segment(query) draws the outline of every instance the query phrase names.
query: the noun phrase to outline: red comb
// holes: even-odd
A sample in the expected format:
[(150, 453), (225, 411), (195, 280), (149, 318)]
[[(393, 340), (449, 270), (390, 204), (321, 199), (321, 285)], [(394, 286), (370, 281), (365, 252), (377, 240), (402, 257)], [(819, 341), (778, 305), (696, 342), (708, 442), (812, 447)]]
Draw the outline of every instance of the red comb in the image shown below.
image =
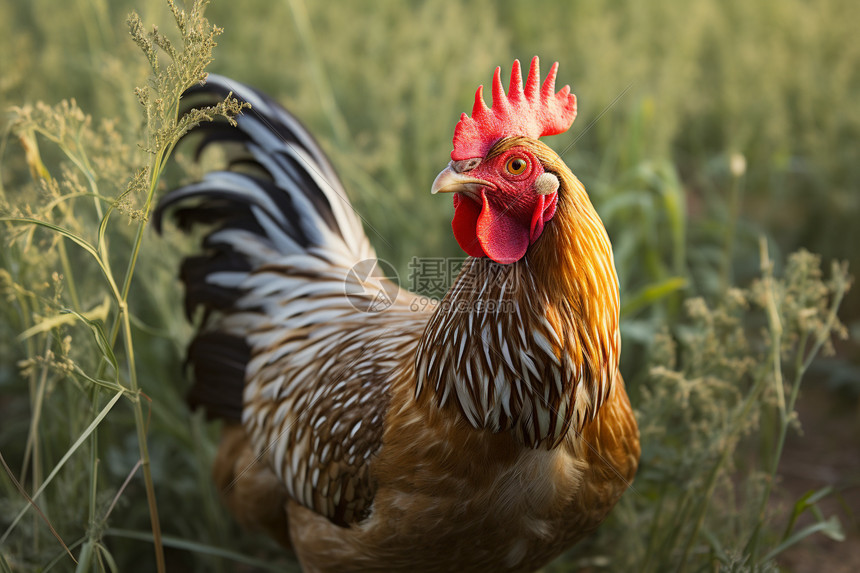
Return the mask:
[(576, 116), (576, 99), (566, 84), (558, 93), (554, 92), (558, 63), (554, 63), (542, 86), (539, 86), (540, 78), (539, 61), (536, 55), (532, 61), (524, 92), (519, 60), (514, 60), (508, 93), (506, 97), (500, 78), (500, 67), (496, 68), (493, 80), (493, 108), (487, 108), (482, 95), (483, 85), (477, 89), (471, 118), (464, 113), (456, 126), (453, 140), (454, 146), (451, 157), (456, 161), (477, 157), (484, 157), (494, 143), (503, 137), (518, 135), (536, 139), (542, 136), (559, 134), (570, 128)]

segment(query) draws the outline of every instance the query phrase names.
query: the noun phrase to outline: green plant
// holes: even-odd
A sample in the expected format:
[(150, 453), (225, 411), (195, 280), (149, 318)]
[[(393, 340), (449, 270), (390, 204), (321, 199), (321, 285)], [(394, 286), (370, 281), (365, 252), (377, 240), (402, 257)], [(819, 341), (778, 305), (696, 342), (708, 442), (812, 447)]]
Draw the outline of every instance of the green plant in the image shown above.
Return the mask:
[[(0, 544), (7, 542), (30, 507), (38, 508), (39, 498), (84, 443), (89, 451), (89, 499), (86, 535), (71, 545), (80, 547), (77, 560), (52, 526), (51, 531), (80, 569), (88, 571), (93, 563), (116, 570), (115, 559), (102, 541), (104, 526), (116, 500), (103, 511), (99, 498), (99, 438), (110, 412), (122, 397), (131, 405), (140, 458), (129, 477), (140, 467), (145, 485), (157, 570), (165, 570), (162, 536), (147, 439), (147, 397), (139, 383), (129, 298), (147, 222), (161, 176), (177, 142), (190, 128), (219, 114), (230, 120), (244, 107), (231, 97), (215, 106), (180, 116), (179, 101), (183, 91), (204, 79), (219, 30), (202, 16), (206, 2), (196, 1), (187, 12), (167, 0), (182, 42), (179, 48), (155, 28), (147, 32), (136, 13), (128, 19), (130, 34), (147, 59), (152, 73), (146, 85), (135, 90), (144, 116), (138, 151), (124, 144), (109, 121), (94, 128), (92, 120), (71, 100), (52, 107), (41, 104), (12, 109), (11, 130), (22, 142), (33, 178), (44, 198), (35, 209), (27, 205), (2, 218), (12, 239), (3, 276), (7, 299), (18, 311), (20, 323), (26, 326), (19, 338), (27, 341), (29, 358), (21, 362), (22, 376), (29, 380), (33, 413), (23, 463), (21, 482), (32, 467), (34, 491), (29, 497), (6, 465), (11, 479), (27, 501), (0, 536)], [(89, 416), (69, 412), (72, 435), (78, 436), (43, 479), (46, 457), (40, 450), (43, 405), (54, 390), (85, 395), (89, 400)], [(53, 173), (40, 156), (40, 139), (55, 145), (62, 154)], [(81, 300), (79, 276), (88, 269), (98, 269), (102, 280), (88, 281), (87, 300)], [(111, 232), (122, 215), (135, 229), (133, 236)], [(34, 281), (59, 262), (63, 275), (53, 272), (49, 283)], [(71, 248), (82, 250), (84, 257), (70, 257)], [(80, 403), (80, 396), (66, 396), (69, 402)], [(116, 192), (121, 181), (128, 181), (124, 191)], [(49, 236), (39, 236), (38, 229), (49, 230)], [(38, 536), (31, 547), (39, 549)], [(93, 298), (102, 302), (92, 307)], [(47, 515), (39, 512), (49, 526)]]
[[(832, 336), (848, 336), (836, 313), (851, 282), (846, 265), (832, 264), (829, 280), (823, 277), (820, 258), (802, 250), (790, 256), (781, 278), (776, 278), (764, 238), (761, 242), (761, 276), (747, 289), (730, 288), (711, 305), (700, 297), (685, 300), (686, 319), (660, 334), (653, 345), (653, 364), (635, 402), (643, 447), (642, 464), (631, 494), (624, 497), (613, 520), (583, 550), (578, 560), (603, 562), (613, 571), (777, 570), (772, 560), (784, 550), (819, 531), (839, 541), (844, 538), (838, 517), (825, 518), (814, 505), (833, 489), (829, 487), (800, 499), (784, 526), (769, 504), (788, 430), (799, 425), (795, 408), (805, 372), (821, 350), (833, 354)], [(816, 523), (795, 532), (797, 516), (808, 509), (815, 513)]]

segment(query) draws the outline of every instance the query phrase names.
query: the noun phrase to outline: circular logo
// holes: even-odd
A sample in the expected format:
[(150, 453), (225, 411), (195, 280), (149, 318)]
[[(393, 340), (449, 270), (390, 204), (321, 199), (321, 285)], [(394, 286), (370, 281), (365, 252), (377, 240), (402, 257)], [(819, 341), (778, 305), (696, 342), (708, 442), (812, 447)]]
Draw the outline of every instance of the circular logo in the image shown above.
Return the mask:
[(398, 273), (394, 267), (386, 261), (379, 259), (365, 259), (355, 264), (348, 272), (344, 284), (346, 296), (353, 308), (361, 312), (376, 313), (386, 310), (392, 305), (400, 289)]

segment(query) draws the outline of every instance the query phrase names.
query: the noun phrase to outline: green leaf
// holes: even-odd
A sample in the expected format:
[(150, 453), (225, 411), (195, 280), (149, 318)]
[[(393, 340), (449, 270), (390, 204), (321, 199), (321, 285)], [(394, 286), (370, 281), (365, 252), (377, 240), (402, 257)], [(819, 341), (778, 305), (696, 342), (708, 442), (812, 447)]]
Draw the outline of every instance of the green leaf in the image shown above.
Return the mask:
[[(109, 401), (84, 431), (66, 452), (38, 489), (31, 497), (33, 501), (37, 500), (46, 488), (53, 480), (59, 471), (107, 415), (119, 399), (123, 396), (124, 392), (117, 392)], [(4, 544), (8, 537), (31, 506), (28, 502), (20, 511), (4, 533), (0, 539), (0, 545)]]
[(808, 509), (814, 508), (816, 503), (833, 492), (833, 486), (827, 486), (818, 490), (812, 490), (803, 495), (794, 505), (791, 515), (782, 538), (782, 541), (786, 540), (792, 531), (797, 520), (802, 513)]
[[(118, 361), (100, 323), (87, 316), (70, 309), (66, 309), (61, 312), (77, 318), (89, 327), (95, 339), (97, 345), (103, 357), (108, 360), (113, 368), (115, 373), (119, 373)], [(107, 317), (107, 311), (110, 306), (110, 301), (106, 296), (100, 308), (104, 308), (104, 314), (98, 319), (103, 320)], [(91, 317), (93, 313), (88, 313)]]
[(844, 541), (845, 537), (839, 518), (833, 515), (830, 519), (810, 525), (799, 531), (781, 543), (759, 560), (759, 564), (764, 563), (772, 559), (777, 555), (806, 538), (814, 534), (819, 532), (836, 541)]
[(97, 241), (98, 251), (102, 260), (109, 260), (105, 238), (108, 222), (115, 206), (111, 205), (108, 208), (102, 218), (98, 230)]
[(105, 388), (113, 392), (125, 392), (130, 398), (134, 394), (129, 390), (116, 382), (93, 377), (88, 374), (75, 363), (74, 368), (76, 374), (91, 384)]
[(25, 217), (0, 217), (0, 221), (4, 221), (12, 223), (25, 223), (45, 227), (69, 239), (77, 244), (90, 254), (100, 263), (101, 263), (96, 250), (90, 243), (66, 229), (54, 224), (36, 219)]
[(106, 295), (101, 304), (82, 314), (66, 309), (60, 311), (59, 315), (46, 318), (18, 335), (17, 340), (23, 341), (37, 334), (47, 332), (55, 328), (64, 325), (74, 323), (74, 318), (72, 314), (86, 322), (106, 319), (110, 308), (110, 300)]
[(653, 283), (643, 288), (633, 295), (622, 305), (621, 316), (629, 316), (665, 297), (688, 286), (688, 281), (682, 277), (671, 277), (667, 279)]
[[(236, 562), (259, 568), (263, 570), (283, 573), (284, 569), (283, 564), (276, 564), (249, 557), (245, 555), (221, 548), (179, 538), (172, 536), (162, 535), (161, 540), (164, 546), (187, 551), (194, 553), (225, 558)], [(104, 535), (138, 540), (152, 543), (153, 539), (152, 533), (110, 528), (105, 531)]]
[(57, 225), (36, 219), (25, 217), (0, 217), (0, 221), (4, 221), (12, 223), (24, 223), (44, 227), (53, 231), (70, 240), (82, 248), (93, 257), (110, 285), (113, 294), (119, 299), (119, 292), (115, 284), (110, 270), (102, 260), (99, 255), (98, 251), (87, 241), (68, 230)]

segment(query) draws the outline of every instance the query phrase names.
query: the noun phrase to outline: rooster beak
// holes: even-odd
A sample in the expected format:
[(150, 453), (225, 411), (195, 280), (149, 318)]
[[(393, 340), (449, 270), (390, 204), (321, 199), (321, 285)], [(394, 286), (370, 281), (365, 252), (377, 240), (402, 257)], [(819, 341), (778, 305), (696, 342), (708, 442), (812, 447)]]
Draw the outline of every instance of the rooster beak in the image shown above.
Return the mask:
[(431, 194), (462, 192), (474, 196), (478, 195), (482, 188), (492, 187), (492, 184), (486, 181), (468, 176), (468, 175), (455, 171), (453, 162), (442, 171), (438, 175), (434, 181), (431, 190)]

